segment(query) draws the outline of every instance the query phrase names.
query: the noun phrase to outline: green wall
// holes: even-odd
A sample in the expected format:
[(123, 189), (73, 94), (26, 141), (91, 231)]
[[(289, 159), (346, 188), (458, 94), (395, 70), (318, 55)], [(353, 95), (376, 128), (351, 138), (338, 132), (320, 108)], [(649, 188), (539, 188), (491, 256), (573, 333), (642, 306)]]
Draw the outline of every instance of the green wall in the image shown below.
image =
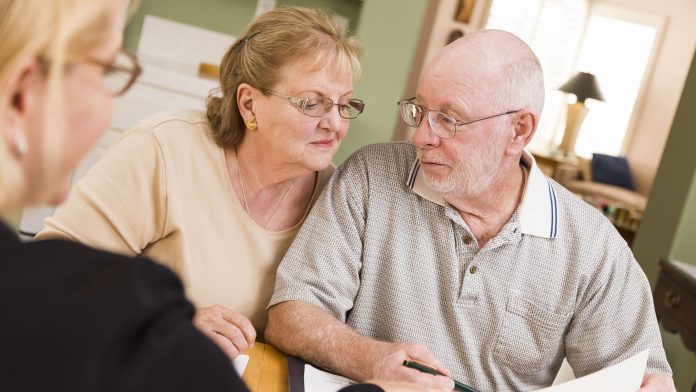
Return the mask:
[[(403, 97), (428, 2), (420, 0), (279, 0), (277, 5), (312, 5), (325, 7), (350, 18), (350, 28), (363, 38), (365, 49), (362, 78), (356, 83), (354, 95), (366, 101), (366, 111), (352, 122), (348, 136), (334, 159), (337, 165), (358, 148), (367, 144), (391, 140), (398, 118), (396, 102)], [(186, 1), (156, 0), (143, 0), (139, 9), (126, 30), (124, 40), (126, 48), (136, 51), (144, 15), (149, 14), (237, 36), (252, 18), (256, 8), (256, 0), (190, 0)]]
[[(662, 257), (676, 259), (696, 265), (696, 245), (693, 241), (696, 237), (696, 155), (693, 150), (696, 144), (696, 61), (695, 55), (680, 101), (651, 193), (648, 206), (633, 247), (634, 254), (654, 286), (659, 270), (656, 262)], [(696, 354), (685, 349), (679, 336), (663, 331), (663, 340), (668, 359), (673, 369), (677, 391), (689, 391), (696, 380)]]
[[(682, 215), (672, 251), (670, 257), (696, 264), (696, 245), (694, 241), (696, 238), (696, 176), (692, 180), (688, 198), (686, 199), (684, 211)], [(692, 150), (696, 145), (696, 139), (691, 141)], [(691, 126), (692, 134), (696, 126), (692, 122)]]
[(366, 101), (366, 108), (363, 114), (351, 122), (349, 134), (333, 161), (337, 163), (341, 162), (357, 149), (367, 144), (391, 140), (398, 118), (396, 102), (404, 96), (416, 47), (421, 33), (423, 20), (428, 2), (421, 0), (367, 0), (364, 4), (357, 32), (364, 39), (366, 52), (363, 64), (363, 76), (356, 86), (355, 96)]

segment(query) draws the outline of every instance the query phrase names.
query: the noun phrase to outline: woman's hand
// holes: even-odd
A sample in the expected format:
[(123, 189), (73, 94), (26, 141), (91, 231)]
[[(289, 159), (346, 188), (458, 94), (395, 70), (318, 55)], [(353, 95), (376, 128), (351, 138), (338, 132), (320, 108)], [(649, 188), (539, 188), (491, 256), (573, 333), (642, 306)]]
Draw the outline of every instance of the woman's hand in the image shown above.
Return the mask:
[(197, 310), (193, 320), (193, 324), (213, 341), (232, 359), (236, 358), (242, 352), (253, 346), (256, 336), (256, 332), (251, 323), (246, 317), (239, 313), (218, 305), (208, 307)]

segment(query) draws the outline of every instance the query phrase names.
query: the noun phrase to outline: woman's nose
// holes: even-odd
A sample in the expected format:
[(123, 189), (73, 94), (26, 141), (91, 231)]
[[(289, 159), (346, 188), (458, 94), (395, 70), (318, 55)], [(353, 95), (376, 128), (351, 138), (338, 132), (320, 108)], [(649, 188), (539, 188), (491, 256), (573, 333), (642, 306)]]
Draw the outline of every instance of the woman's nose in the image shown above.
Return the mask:
[(328, 112), (323, 115), (319, 124), (328, 130), (334, 132), (340, 131), (342, 124), (346, 120), (341, 117), (339, 113), (339, 105), (334, 105)]

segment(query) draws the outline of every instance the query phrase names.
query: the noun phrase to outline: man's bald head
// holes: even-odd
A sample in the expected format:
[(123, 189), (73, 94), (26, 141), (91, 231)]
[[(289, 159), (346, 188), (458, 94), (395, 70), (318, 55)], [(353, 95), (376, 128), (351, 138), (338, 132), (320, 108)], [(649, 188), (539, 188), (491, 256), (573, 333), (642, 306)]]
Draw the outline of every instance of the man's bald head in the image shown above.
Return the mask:
[(455, 41), (443, 49), (432, 59), (423, 72), (421, 79), (440, 80), (447, 80), (447, 84), (463, 88), (476, 94), (476, 99), (489, 105), (499, 106), (497, 110), (502, 111), (528, 108), (540, 116), (544, 101), (544, 87), (542, 70), (538, 59), (526, 43), (511, 33), (499, 30), (484, 30), (469, 34)]

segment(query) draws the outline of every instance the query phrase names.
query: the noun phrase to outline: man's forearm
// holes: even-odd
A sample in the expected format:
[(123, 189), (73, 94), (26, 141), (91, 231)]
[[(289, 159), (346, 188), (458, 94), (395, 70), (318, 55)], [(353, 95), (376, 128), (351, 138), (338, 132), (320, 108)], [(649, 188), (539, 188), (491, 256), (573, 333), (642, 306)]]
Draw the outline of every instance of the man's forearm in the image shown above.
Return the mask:
[(298, 356), (310, 362), (326, 369), (360, 381), (373, 377), (369, 369), (364, 364), (373, 363), (372, 358), (365, 357), (379, 352), (379, 346), (386, 344), (368, 338), (357, 333), (352, 328), (316, 306), (300, 301), (289, 301), (275, 305), (269, 309), (269, 321), (265, 331), (265, 337), (269, 342), (282, 351), (288, 354)]

